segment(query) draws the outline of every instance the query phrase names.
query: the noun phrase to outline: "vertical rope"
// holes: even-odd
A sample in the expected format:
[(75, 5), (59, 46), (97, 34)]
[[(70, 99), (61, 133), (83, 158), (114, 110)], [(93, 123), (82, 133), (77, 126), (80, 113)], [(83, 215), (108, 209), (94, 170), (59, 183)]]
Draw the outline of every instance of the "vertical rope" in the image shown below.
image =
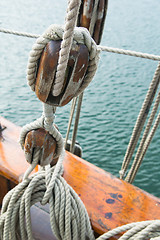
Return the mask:
[(72, 102), (70, 115), (68, 125), (66, 136), (65, 141), (65, 150), (67, 146), (67, 143), (69, 136), (71, 126), (73, 118), (73, 117), (75, 110), (77, 99), (77, 97), (73, 99)]
[(79, 0), (70, 0), (69, 3), (67, 10), (67, 14), (66, 18), (64, 31), (63, 38), (61, 45), (61, 49), (59, 55), (58, 63), (55, 81), (52, 94), (54, 95), (52, 96), (57, 96), (60, 94), (63, 87), (63, 81), (65, 77), (65, 74), (68, 62), (70, 51), (72, 45), (74, 28), (75, 28), (77, 21), (80, 5), (81, 1)]
[(76, 138), (78, 127), (79, 120), (80, 116), (80, 112), (83, 99), (83, 93), (81, 93), (78, 99), (77, 110), (76, 114), (74, 127), (73, 132), (71, 144), (70, 150), (73, 154), (75, 145), (76, 139)]

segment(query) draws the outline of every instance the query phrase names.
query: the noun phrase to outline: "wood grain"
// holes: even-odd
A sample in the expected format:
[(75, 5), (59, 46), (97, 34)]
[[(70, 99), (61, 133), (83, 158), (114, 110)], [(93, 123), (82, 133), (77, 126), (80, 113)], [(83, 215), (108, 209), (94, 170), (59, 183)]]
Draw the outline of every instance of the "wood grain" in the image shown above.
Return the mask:
[[(64, 177), (66, 180), (78, 194), (86, 206), (93, 228), (96, 233), (101, 234), (109, 230), (124, 224), (139, 221), (158, 219), (160, 215), (160, 199), (151, 195), (144, 191), (117, 178), (101, 169), (82, 159), (66, 151), (64, 162)], [(3, 132), (3, 137), (1, 137), (0, 146), (0, 175), (5, 177), (13, 182), (18, 183), (28, 165), (24, 158), (24, 154), (18, 143), (18, 139), (20, 128), (1, 117), (0, 122), (7, 127)]]

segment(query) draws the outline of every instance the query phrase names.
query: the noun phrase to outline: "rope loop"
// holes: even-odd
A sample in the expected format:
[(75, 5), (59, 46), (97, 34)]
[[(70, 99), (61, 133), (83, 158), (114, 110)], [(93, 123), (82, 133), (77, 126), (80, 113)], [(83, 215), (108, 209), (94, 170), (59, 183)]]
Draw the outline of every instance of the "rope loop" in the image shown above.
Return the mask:
[(0, 233), (1, 239), (5, 240), (12, 239), (28, 239), (33, 240), (33, 237), (31, 223), (31, 215), (30, 210), (31, 206), (39, 202), (42, 204), (46, 204), (48, 203), (50, 211), (50, 218), (51, 228), (54, 234), (58, 240), (73, 240), (71, 239), (81, 240), (88, 239), (93, 240), (95, 239), (90, 224), (88, 215), (85, 207), (79, 197), (74, 191), (67, 183), (61, 175), (63, 171), (62, 166), (63, 157), (64, 152), (63, 151), (56, 166), (54, 167), (47, 166), (42, 169), (38, 172), (27, 178), (8, 193), (5, 197), (3, 201), (3, 205), (1, 213), (0, 226)]
[[(33, 45), (32, 50), (29, 57), (27, 69), (27, 77), (28, 83), (32, 90), (35, 91), (36, 74), (37, 72), (38, 66), (38, 62), (45, 47), (49, 41), (53, 40), (57, 41), (63, 39), (64, 30), (64, 26), (58, 25), (51, 25), (37, 40), (35, 44)], [(87, 72), (84, 78), (82, 85), (76, 95), (78, 95), (88, 86), (92, 79), (95, 74), (97, 68), (99, 57), (99, 51), (97, 50), (97, 46), (95, 42), (91, 37), (90, 34), (86, 28), (80, 27), (75, 27), (73, 35), (73, 42), (74, 42), (78, 44), (85, 44), (88, 49), (89, 53), (89, 62)], [(53, 86), (52, 92), (53, 96), (58, 96), (63, 86), (63, 82), (64, 78), (62, 76), (61, 80), (58, 80), (59, 83), (57, 85), (57, 76), (56, 74), (55, 83)], [(57, 68), (58, 70), (58, 65)]]
[[(39, 129), (43, 129), (45, 130), (55, 139), (56, 143), (56, 150), (54, 155), (53, 158), (49, 157), (44, 161), (42, 153), (40, 150), (39, 146), (37, 146), (37, 147), (33, 145), (34, 148), (33, 151), (25, 152), (25, 156), (27, 161), (31, 164), (31, 169), (30, 167), (26, 176), (25, 174), (25, 177), (29, 175), (29, 174), (35, 167), (38, 164), (42, 166), (43, 166), (47, 165), (51, 163), (51, 160), (56, 159), (59, 157), (62, 151), (63, 147), (63, 139), (61, 134), (53, 123), (54, 118), (54, 114), (46, 115), (46, 108), (44, 112), (43, 111), (43, 116), (35, 121), (29, 124), (25, 125), (22, 129), (20, 136), (20, 140), (19, 141), (21, 145), (22, 149), (24, 149), (25, 142), (27, 134), (33, 130)], [(30, 146), (29, 146), (30, 148), (32, 147)]]

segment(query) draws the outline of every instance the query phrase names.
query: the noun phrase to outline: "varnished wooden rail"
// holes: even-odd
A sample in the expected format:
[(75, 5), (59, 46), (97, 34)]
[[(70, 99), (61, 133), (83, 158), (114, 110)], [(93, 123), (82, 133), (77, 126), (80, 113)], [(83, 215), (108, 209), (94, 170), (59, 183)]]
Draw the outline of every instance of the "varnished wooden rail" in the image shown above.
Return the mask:
[[(159, 219), (160, 215), (160, 199), (151, 195), (144, 191), (117, 178), (101, 169), (82, 159), (66, 151), (64, 162), (64, 177), (66, 180), (78, 194), (86, 206), (94, 231), (98, 234), (102, 234), (107, 231), (121, 225), (137, 221), (141, 221), (155, 219)], [(1, 117), (0, 118), (0, 123), (7, 128), (1, 133), (0, 148), (0, 180), (1, 182), (0, 187), (1, 199), (6, 192), (19, 182), (28, 165), (25, 160), (23, 151), (21, 149), (18, 143), (20, 128), (16, 126), (12, 123)], [(46, 234), (52, 232), (47, 227), (49, 228), (49, 217), (47, 213), (40, 209), (37, 213), (39, 217), (37, 218), (39, 222), (45, 217), (46, 226)], [(53, 236), (49, 235), (46, 239), (53, 239)], [(32, 212), (37, 212), (34, 208)], [(39, 230), (35, 227), (35, 232)], [(34, 219), (37, 215), (33, 214)]]

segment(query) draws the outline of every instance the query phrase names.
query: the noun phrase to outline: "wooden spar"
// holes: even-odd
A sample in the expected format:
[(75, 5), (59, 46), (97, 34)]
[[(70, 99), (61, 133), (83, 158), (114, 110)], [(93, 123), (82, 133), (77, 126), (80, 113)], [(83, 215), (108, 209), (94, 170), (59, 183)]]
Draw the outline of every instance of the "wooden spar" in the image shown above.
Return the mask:
[[(64, 162), (64, 177), (66, 180), (78, 194), (86, 206), (94, 231), (98, 234), (102, 234), (107, 231), (121, 225), (133, 222), (155, 219), (159, 219), (160, 213), (160, 199), (151, 195), (146, 192), (115, 177), (101, 169), (66, 151)], [(8, 185), (3, 182), (3, 188), (6, 188), (6, 191), (11, 188), (21, 180), (22, 176), (29, 164), (25, 161), (24, 154), (19, 145), (18, 140), (20, 131), (20, 127), (15, 126), (14, 124), (1, 117), (0, 118), (1, 125), (7, 127), (2, 134), (0, 144), (0, 171), (1, 179), (8, 181), (9, 179), (12, 184), (7, 190)], [(38, 223), (42, 216), (49, 225), (49, 215), (43, 210), (41, 215), (39, 210)], [(5, 189), (0, 191), (1, 195), (5, 194)], [(49, 231), (46, 226), (47, 233), (49, 234)], [(49, 237), (47, 239), (54, 239)], [(35, 229), (37, 229), (34, 224)], [(35, 212), (36, 210), (31, 211)], [(34, 219), (34, 212), (33, 217)]]

